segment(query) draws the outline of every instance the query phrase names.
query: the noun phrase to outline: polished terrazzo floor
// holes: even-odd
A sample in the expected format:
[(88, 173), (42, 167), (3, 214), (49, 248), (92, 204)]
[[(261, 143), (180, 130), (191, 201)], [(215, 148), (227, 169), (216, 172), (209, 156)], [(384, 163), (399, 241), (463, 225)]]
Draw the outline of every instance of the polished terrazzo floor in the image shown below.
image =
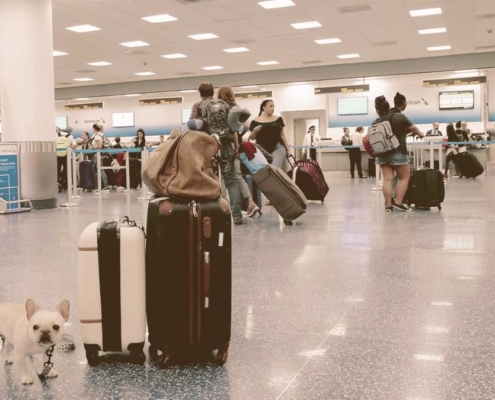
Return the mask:
[(33, 386), (22, 386), (14, 368), (0, 363), (0, 399), (391, 399), (396, 400), (495, 399), (495, 249), (495, 177), (452, 181), (447, 185), (447, 197), (442, 211), (385, 214), (381, 194), (368, 190), (375, 185), (370, 180), (330, 179), (331, 190), (324, 205), (313, 203), (294, 226), (285, 227), (269, 207), (265, 207), (263, 217), (235, 227), (234, 236), (232, 345), (229, 360), (224, 368), (207, 365), (185, 366), (162, 371), (148, 362), (143, 367), (120, 363), (105, 364), (94, 368), (87, 366), (77, 324), (76, 261), (78, 236), (89, 222), (128, 215), (137, 220), (145, 221), (146, 203), (137, 201), (138, 194), (113, 193), (101, 199), (85, 194), (80, 207), (0, 216), (0, 301), (24, 302), (30, 296), (51, 308), (59, 298), (67, 297), (72, 302), (72, 313), (67, 331), (75, 335), (78, 347), (73, 353), (56, 353), (54, 361), (60, 377), (43, 384), (36, 380)]

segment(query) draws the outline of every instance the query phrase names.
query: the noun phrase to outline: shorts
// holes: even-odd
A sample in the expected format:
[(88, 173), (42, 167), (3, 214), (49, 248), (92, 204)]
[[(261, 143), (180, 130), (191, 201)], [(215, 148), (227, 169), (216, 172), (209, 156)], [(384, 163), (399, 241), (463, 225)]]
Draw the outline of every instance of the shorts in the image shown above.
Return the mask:
[(385, 165), (398, 166), (408, 164), (409, 162), (408, 156), (401, 152), (396, 150), (396, 151), (387, 155), (377, 157), (377, 163), (380, 165)]

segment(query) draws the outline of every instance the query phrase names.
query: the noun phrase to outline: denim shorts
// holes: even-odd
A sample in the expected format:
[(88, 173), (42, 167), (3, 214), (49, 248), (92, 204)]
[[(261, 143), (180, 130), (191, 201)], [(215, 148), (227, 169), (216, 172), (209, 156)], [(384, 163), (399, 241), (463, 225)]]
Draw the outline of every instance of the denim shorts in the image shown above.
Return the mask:
[(396, 150), (392, 153), (382, 156), (377, 157), (377, 163), (380, 165), (388, 165), (397, 166), (404, 165), (409, 163), (408, 156), (401, 152)]

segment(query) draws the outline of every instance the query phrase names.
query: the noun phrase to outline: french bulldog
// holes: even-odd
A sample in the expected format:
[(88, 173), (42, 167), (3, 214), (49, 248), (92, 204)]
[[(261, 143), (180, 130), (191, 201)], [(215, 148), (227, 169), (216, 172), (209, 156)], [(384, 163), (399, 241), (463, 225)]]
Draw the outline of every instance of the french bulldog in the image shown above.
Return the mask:
[[(43, 363), (48, 361), (46, 350), (61, 340), (63, 333), (65, 323), (69, 317), (69, 313), (70, 305), (68, 300), (61, 300), (58, 304), (55, 311), (50, 311), (42, 310), (32, 299), (28, 299), (25, 305), (6, 303), (0, 304), (0, 335), (5, 338), (4, 351), (6, 364), (12, 364), (14, 360), (20, 371), (21, 375), (21, 380), (23, 384), (31, 384), (35, 381), (29, 371), (26, 357), (30, 355), (43, 353)], [(52, 378), (57, 377), (57, 372), (52, 368), (47, 377)]]

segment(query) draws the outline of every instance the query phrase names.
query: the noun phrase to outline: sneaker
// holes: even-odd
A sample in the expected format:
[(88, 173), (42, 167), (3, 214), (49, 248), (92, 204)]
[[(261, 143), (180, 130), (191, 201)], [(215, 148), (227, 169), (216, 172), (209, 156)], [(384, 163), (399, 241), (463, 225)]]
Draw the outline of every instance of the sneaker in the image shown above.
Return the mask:
[(404, 212), (408, 212), (413, 211), (405, 204), (399, 204), (394, 201), (393, 204), (393, 208)]
[(387, 212), (393, 212), (393, 206), (389, 206), (387, 207), (386, 205), (385, 210)]
[(244, 221), (241, 217), (240, 219), (234, 219), (234, 224), (237, 225), (241, 225), (245, 222)]
[(120, 186), (118, 187), (117, 188), (117, 192), (122, 192), (126, 190), (124, 187)]

